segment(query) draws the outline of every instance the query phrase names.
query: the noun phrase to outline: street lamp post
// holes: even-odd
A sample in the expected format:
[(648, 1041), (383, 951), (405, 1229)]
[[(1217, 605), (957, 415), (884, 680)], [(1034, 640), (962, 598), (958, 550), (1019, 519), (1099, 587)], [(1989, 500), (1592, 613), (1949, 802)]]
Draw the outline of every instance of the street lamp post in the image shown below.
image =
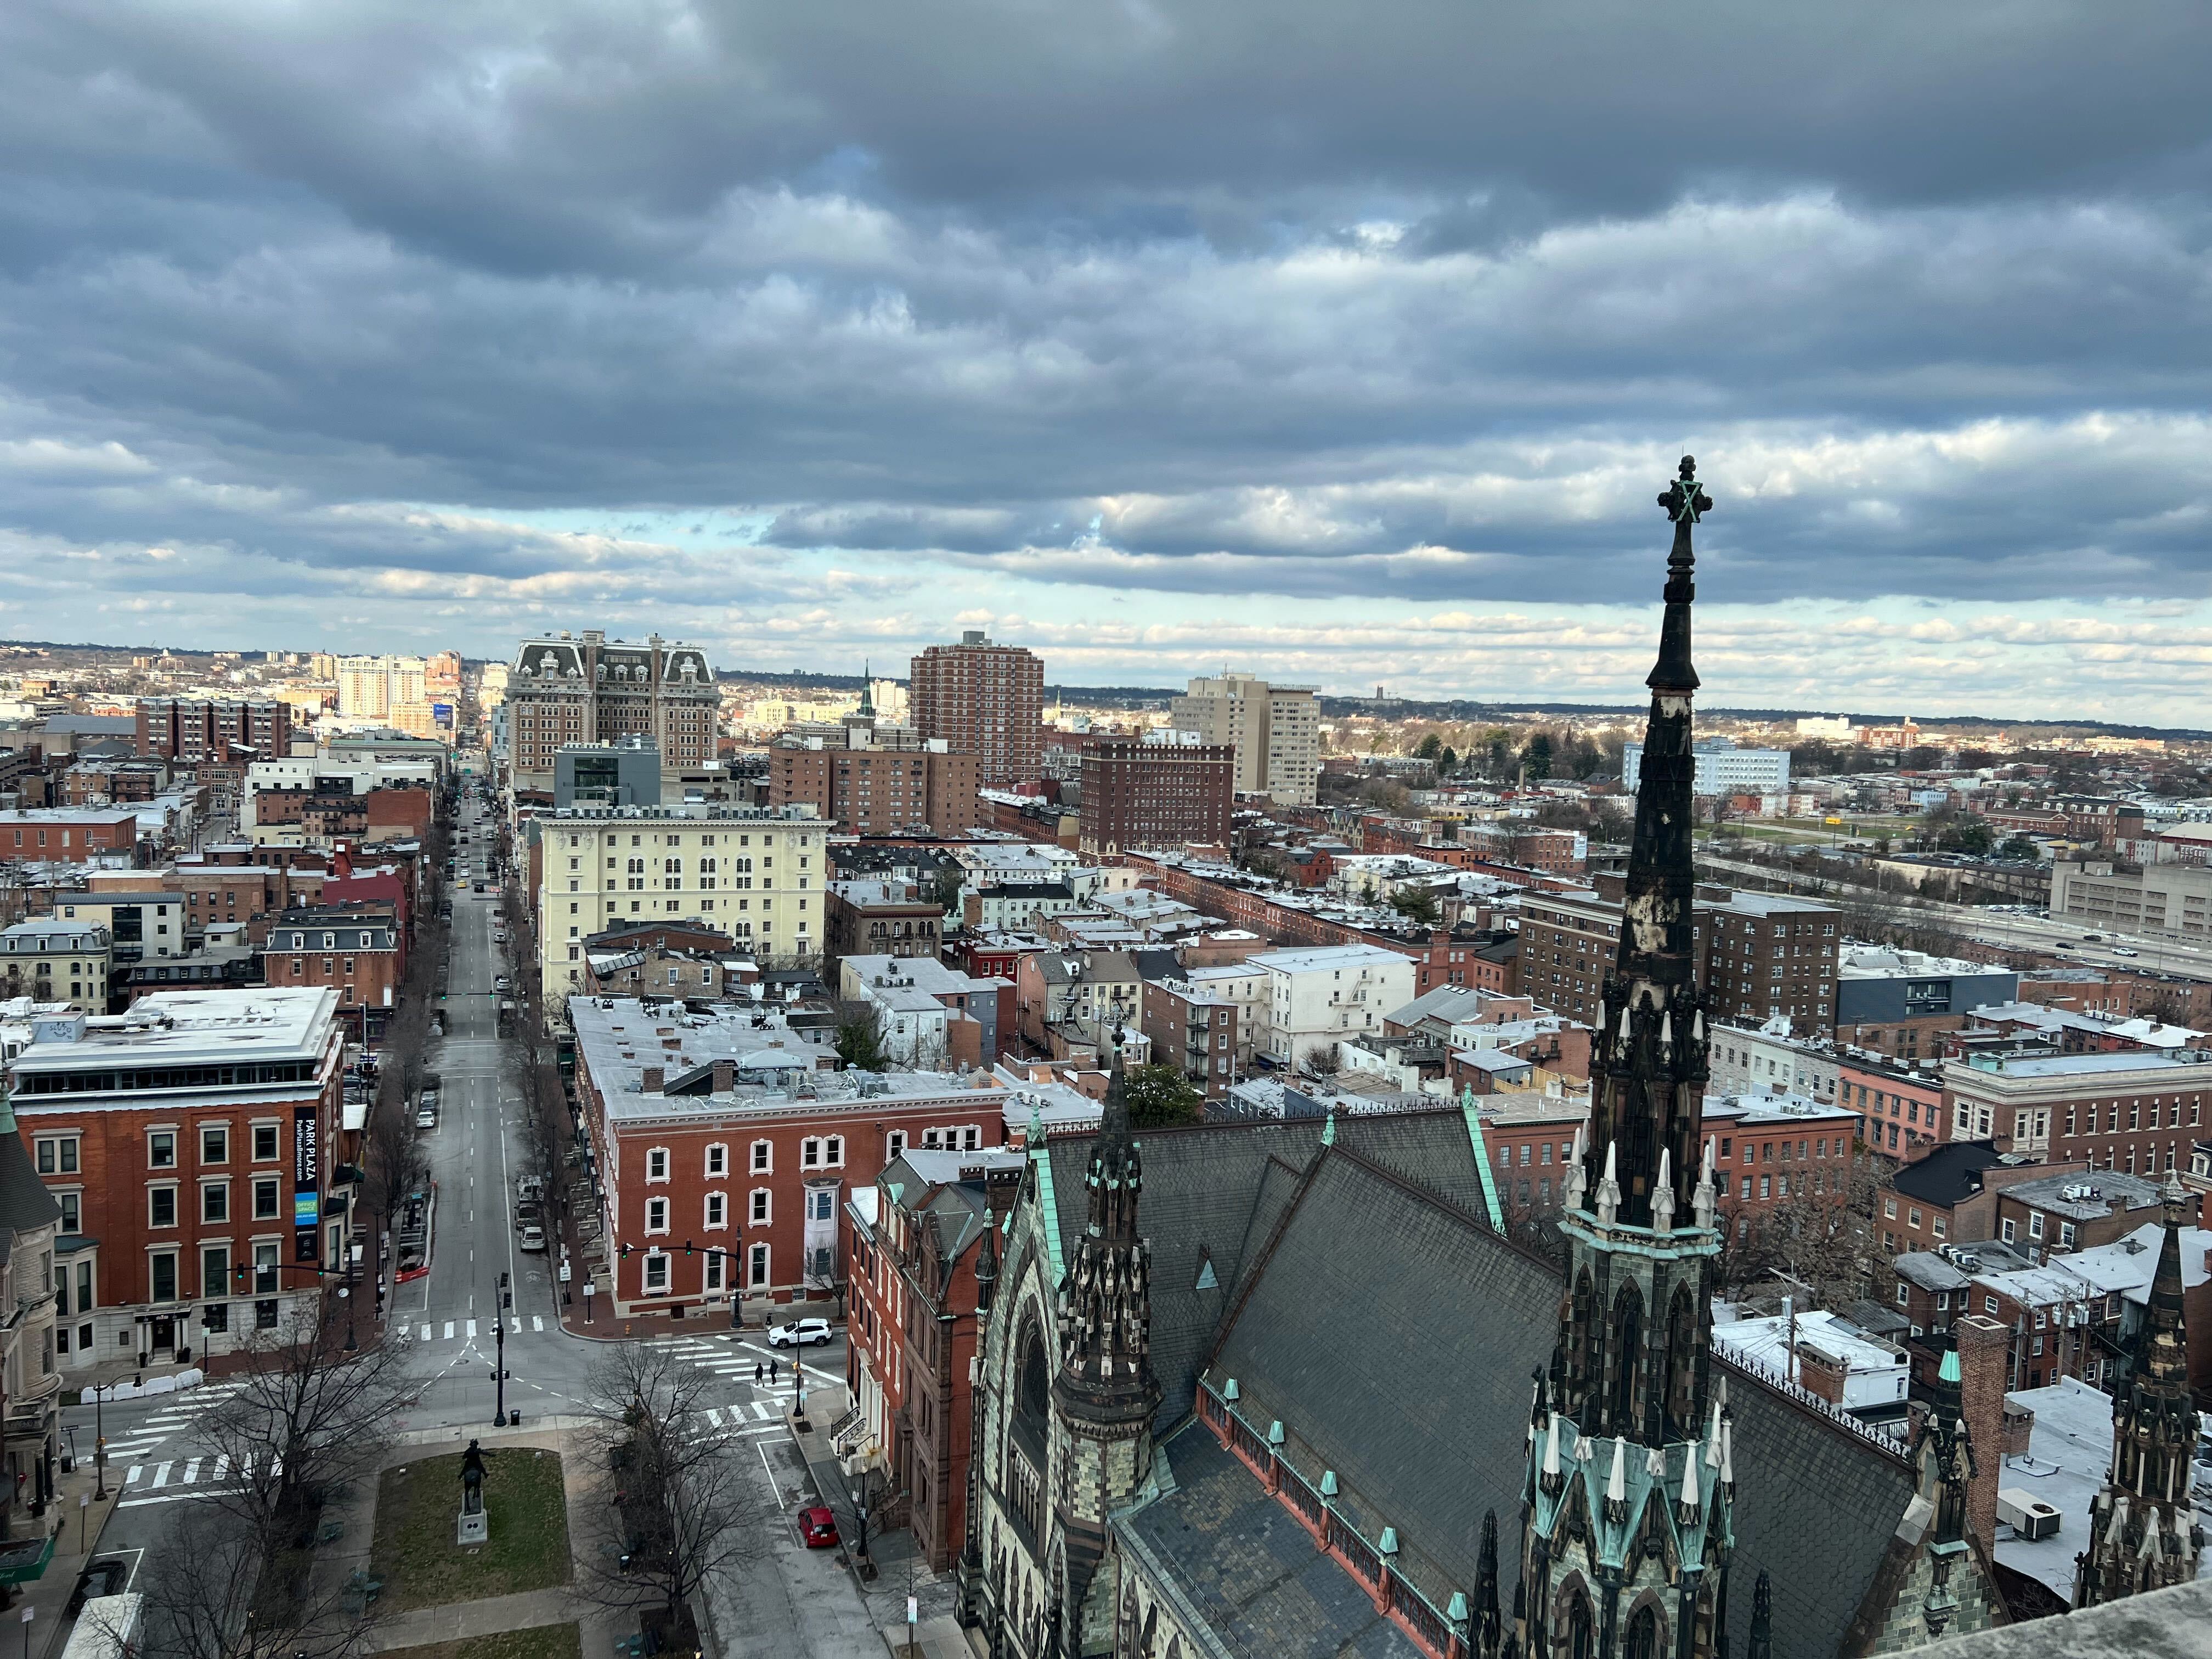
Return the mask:
[(495, 1385), (496, 1390), (495, 1426), (505, 1426), (507, 1419), (504, 1406), (504, 1382), (506, 1376), (503, 1357), (504, 1333), (504, 1320), (495, 1319), (494, 1325), (495, 1346)]
[(96, 1497), (104, 1500), (107, 1495), (104, 1483), (106, 1456), (102, 1406), (105, 1390), (95, 1388), (94, 1392), (95, 1413), (95, 1449)]

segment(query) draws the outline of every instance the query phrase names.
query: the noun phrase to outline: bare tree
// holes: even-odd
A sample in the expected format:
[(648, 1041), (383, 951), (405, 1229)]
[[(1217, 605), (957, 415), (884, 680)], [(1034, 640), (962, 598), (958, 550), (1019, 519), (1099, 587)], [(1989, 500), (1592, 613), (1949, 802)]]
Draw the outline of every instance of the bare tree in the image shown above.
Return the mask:
[(373, 1468), (383, 1448), (385, 1430), (413, 1385), (404, 1373), (398, 1346), (382, 1344), (348, 1350), (342, 1326), (303, 1311), (272, 1332), (258, 1333), (238, 1352), (237, 1391), (198, 1420), (193, 1435), (202, 1454), (219, 1460), (223, 1474), (207, 1503), (240, 1519), (269, 1553), (305, 1547), (313, 1541), (317, 1515), (330, 1491)]
[(1819, 1306), (1833, 1310), (1868, 1294), (1879, 1261), (1876, 1206), (1891, 1161), (1877, 1154), (1860, 1152), (1850, 1159), (1820, 1167), (1800, 1166), (1792, 1195), (1753, 1215), (1748, 1229), (1727, 1239), (1721, 1262), (1721, 1279), (1733, 1291), (1745, 1290), (1776, 1273), (1809, 1286)]
[(714, 1379), (660, 1344), (623, 1343), (605, 1351), (588, 1372), (588, 1409), (612, 1469), (612, 1503), (597, 1509), (613, 1548), (579, 1555), (597, 1566), (582, 1591), (604, 1605), (641, 1609), (657, 1606), (672, 1620), (711, 1576), (748, 1562), (760, 1551), (775, 1504), (746, 1462), (749, 1443), (709, 1419), (708, 1410)]
[(143, 1622), (131, 1652), (143, 1659), (341, 1659), (368, 1650), (373, 1617), (368, 1597), (326, 1566), (318, 1572), (310, 1550), (269, 1551), (255, 1527), (237, 1514), (216, 1507), (188, 1517), (179, 1510), (137, 1587), (143, 1595)]

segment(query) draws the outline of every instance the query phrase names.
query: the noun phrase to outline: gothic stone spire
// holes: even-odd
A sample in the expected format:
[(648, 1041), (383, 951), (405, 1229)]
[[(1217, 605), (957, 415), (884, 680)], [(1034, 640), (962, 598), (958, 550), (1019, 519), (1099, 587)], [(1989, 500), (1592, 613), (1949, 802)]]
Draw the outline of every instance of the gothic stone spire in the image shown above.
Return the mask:
[(1587, 1653), (1598, 1659), (1711, 1659), (1716, 1653), (1733, 1531), (1733, 1481), (1725, 1400), (1708, 1397), (1710, 1307), (1719, 1237), (1714, 1227), (1714, 1185), (1699, 1138), (1708, 1032), (1692, 957), (1691, 702), (1698, 682), (1691, 658), (1694, 524), (1712, 507), (1687, 456), (1660, 502), (1674, 526), (1617, 958), (1607, 980), (1594, 1053), (1591, 1133), (1577, 1139), (1560, 1224), (1570, 1245), (1569, 1279), (1547, 1393), (1540, 1395), (1528, 1448), (1522, 1579), (1528, 1612), (1515, 1632), (1527, 1654)]
[(1116, 1030), (1105, 1100), (1085, 1176), (1089, 1218), (1068, 1267), (1063, 1297), (1060, 1390), (1066, 1410), (1095, 1421), (1140, 1420), (1147, 1423), (1160, 1395), (1149, 1357), (1149, 1249), (1138, 1232), (1138, 1210), (1142, 1186), (1141, 1147), (1132, 1133), (1120, 1033)]
[(2163, 1236), (2144, 1322), (2124, 1378), (2115, 1390), (2113, 1450), (2106, 1483), (2091, 1504), (2089, 1546), (2078, 1556), (2075, 1604), (2078, 1608), (2196, 1578), (2204, 1539), (2190, 1498), (2191, 1462), (2197, 1439), (2197, 1416), (2188, 1383), (2181, 1266), (2184, 1194), (2171, 1176), (2166, 1193)]

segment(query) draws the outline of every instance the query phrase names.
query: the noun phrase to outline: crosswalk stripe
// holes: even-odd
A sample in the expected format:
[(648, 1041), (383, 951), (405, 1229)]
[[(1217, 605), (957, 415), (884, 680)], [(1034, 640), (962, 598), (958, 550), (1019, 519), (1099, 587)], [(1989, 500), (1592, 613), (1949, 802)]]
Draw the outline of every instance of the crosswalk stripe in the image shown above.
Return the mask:
[(158, 1490), (167, 1485), (173, 1466), (173, 1462), (165, 1461), (156, 1465), (151, 1482), (152, 1488)]
[(473, 1319), (470, 1319), (465, 1322), (465, 1337), (467, 1340), (473, 1341), (477, 1334), (477, 1322)]
[(201, 1460), (197, 1456), (186, 1460), (180, 1475), (180, 1484), (190, 1485), (196, 1483)]
[(426, 1323), (420, 1328), (420, 1340), (426, 1342), (433, 1340), (433, 1327)]
[(757, 1418), (765, 1421), (771, 1417), (771, 1411), (768, 1405), (761, 1401), (751, 1401), (751, 1408)]
[(717, 1428), (721, 1427), (721, 1413), (720, 1408), (710, 1407), (706, 1410), (705, 1415), (709, 1425)]
[(228, 1466), (228, 1454), (218, 1454), (215, 1460), (210, 1476), (211, 1480), (220, 1481), (223, 1479)]
[(443, 1335), (446, 1340), (452, 1340), (455, 1334), (455, 1322), (448, 1321), (445, 1323)]
[(545, 1328), (544, 1316), (532, 1316), (533, 1332), (543, 1332)]
[(125, 1483), (126, 1486), (135, 1483), (138, 1480), (143, 1472), (143, 1466), (134, 1465), (129, 1469)]

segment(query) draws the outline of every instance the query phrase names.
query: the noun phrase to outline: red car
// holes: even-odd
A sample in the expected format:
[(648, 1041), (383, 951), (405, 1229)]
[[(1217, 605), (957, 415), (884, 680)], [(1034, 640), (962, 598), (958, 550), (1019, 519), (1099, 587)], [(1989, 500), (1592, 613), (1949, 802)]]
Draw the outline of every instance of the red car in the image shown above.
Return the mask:
[(841, 1540), (832, 1510), (826, 1506), (811, 1506), (799, 1510), (798, 1519), (804, 1543), (807, 1548), (833, 1548), (840, 1546)]

